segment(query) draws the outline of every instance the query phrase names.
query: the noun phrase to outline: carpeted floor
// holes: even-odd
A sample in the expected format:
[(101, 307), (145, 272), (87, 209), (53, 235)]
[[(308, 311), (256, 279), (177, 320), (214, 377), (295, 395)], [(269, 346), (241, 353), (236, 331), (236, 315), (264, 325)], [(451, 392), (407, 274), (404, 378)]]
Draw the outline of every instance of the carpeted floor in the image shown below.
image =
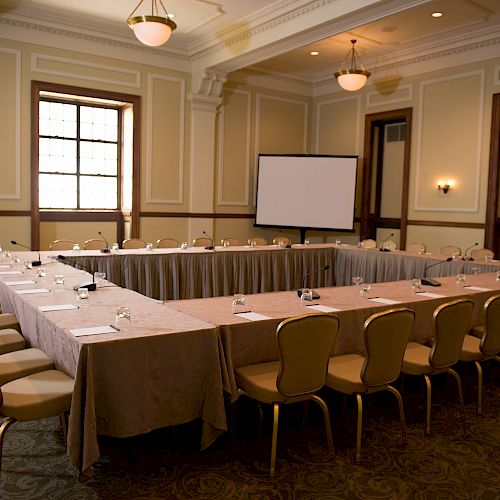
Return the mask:
[(235, 437), (223, 436), (209, 450), (198, 452), (199, 427), (197, 423), (156, 431), (148, 435), (123, 440), (107, 438), (101, 440), (102, 459), (94, 466), (91, 477), (79, 481), (75, 469), (69, 464), (56, 418), (32, 423), (17, 423), (7, 432), (0, 481), (1, 499), (172, 499), (427, 499), (500, 499), (500, 363), (491, 362), (485, 369), (484, 415), (477, 417), (475, 403), (476, 375), (471, 366), (459, 367), (465, 389), (467, 427), (459, 417), (454, 380), (442, 375), (435, 378), (433, 395), (432, 436), (424, 437), (423, 422), (425, 413), (423, 382), (407, 378), (403, 394), (407, 419), (408, 445), (402, 448), (397, 407), (392, 395), (383, 392), (366, 397), (362, 458), (360, 466), (353, 464), (355, 440), (355, 400), (325, 391), (324, 395), (332, 411), (335, 457), (328, 456), (321, 415), (314, 405), (310, 407), (308, 421), (303, 425), (303, 406), (291, 404), (281, 412), (277, 476), (274, 480), (268, 477), (272, 412), (265, 410), (264, 437), (258, 438), (258, 414), (254, 402), (243, 398), (239, 401), (237, 431)]

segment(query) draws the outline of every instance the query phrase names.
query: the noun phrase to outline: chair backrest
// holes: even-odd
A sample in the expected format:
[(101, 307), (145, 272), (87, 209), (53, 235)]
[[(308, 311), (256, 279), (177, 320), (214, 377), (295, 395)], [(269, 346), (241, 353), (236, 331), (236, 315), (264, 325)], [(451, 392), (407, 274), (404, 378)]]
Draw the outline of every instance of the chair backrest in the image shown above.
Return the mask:
[(78, 243), (77, 242), (72, 240), (61, 239), (59, 240), (54, 240), (50, 245), (50, 250), (72, 250), (74, 245)]
[(280, 360), (280, 368), (276, 383), (278, 391), (284, 396), (291, 397), (312, 394), (321, 388), (326, 380), (329, 358), (337, 337), (339, 321), (337, 317), (331, 314), (308, 314), (282, 321), (277, 328), (277, 337)]
[(281, 241), (283, 245), (290, 245), (291, 243), (290, 239), (287, 237), (282, 236), (278, 236), (278, 237), (273, 238), (273, 245), (279, 245)]
[(442, 255), (446, 256), (461, 255), (461, 248), (457, 246), (452, 245), (448, 245), (441, 248), (440, 251), (441, 255)]
[(393, 250), (397, 250), (398, 246), (397, 242), (393, 240), (386, 240), (381, 246), (386, 249)]
[(432, 348), (429, 357), (429, 363), (433, 368), (438, 369), (449, 367), (456, 363), (461, 353), (463, 342), (465, 335), (470, 329), (471, 318), (474, 306), (473, 301), (466, 299), (458, 299), (441, 305), (436, 308), (433, 314), (434, 324), (434, 338)]
[(102, 249), (107, 248), (107, 242), (101, 239), (89, 239), (84, 242), (84, 244), (83, 248), (86, 250), (98, 250)]
[(193, 240), (193, 246), (196, 247), (202, 247), (213, 246), (213, 240), (209, 238), (204, 237), (200, 237)]
[(405, 308), (396, 308), (374, 314), (367, 319), (364, 324), (364, 336), (366, 351), (366, 357), (361, 372), (361, 378), (364, 384), (369, 387), (377, 387), (388, 385), (399, 377), (405, 350), (413, 327), (415, 314), (412, 310)]
[(488, 356), (491, 356), (500, 353), (500, 295), (496, 295), (491, 297), (486, 301), (484, 306), (485, 314), (485, 329), (481, 340), (480, 347), (482, 353)]
[(426, 245), (422, 243), (412, 243), (406, 247), (406, 251), (414, 253), (422, 253), (426, 251)]
[(230, 238), (225, 238), (221, 240), (221, 245), (224, 246), (226, 241), (229, 246), (240, 246), (240, 243), (238, 239), (229, 237)]
[(377, 247), (377, 244), (375, 240), (371, 239), (366, 239), (361, 241), (361, 246), (364, 248), (368, 248), (368, 249)]
[(162, 239), (158, 239), (156, 244), (157, 248), (175, 248), (179, 247), (179, 241), (175, 239), (169, 238), (164, 238)]
[(258, 246), (266, 246), (268, 245), (267, 241), (263, 238), (257, 237), (250, 237), (252, 238), (248, 239), (248, 245), (251, 245), (253, 240), (254, 242), (255, 240), (255, 245)]
[(488, 249), (483, 248), (481, 249), (477, 249), (473, 250), (470, 252), (470, 256), (474, 259), (483, 259), (487, 256), (488, 256), (492, 258), (494, 257), (494, 253), (493, 251)]
[(127, 239), (123, 240), (122, 244), (122, 248), (127, 249), (136, 249), (145, 248), (147, 244), (145, 241), (135, 238), (130, 238), (132, 239)]

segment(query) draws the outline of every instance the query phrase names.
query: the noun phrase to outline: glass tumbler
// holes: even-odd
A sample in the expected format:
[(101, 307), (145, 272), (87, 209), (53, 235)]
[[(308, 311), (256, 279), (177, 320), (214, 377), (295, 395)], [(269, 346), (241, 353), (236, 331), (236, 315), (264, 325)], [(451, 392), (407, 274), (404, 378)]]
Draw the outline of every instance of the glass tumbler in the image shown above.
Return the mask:
[(244, 295), (242, 294), (236, 294), (233, 296), (232, 307), (232, 313), (235, 314), (239, 313), (246, 312), (246, 300)]
[(116, 311), (115, 324), (116, 328), (121, 329), (129, 327), (131, 323), (131, 314), (129, 306), (118, 306)]

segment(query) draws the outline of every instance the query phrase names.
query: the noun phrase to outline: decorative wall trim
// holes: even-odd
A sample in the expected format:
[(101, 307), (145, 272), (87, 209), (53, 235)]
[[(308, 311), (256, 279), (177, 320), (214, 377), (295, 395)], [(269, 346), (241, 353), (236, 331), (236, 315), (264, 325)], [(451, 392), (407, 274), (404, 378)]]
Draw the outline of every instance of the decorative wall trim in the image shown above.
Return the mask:
[[(134, 88), (140, 88), (141, 84), (141, 75), (139, 71), (129, 70), (116, 66), (102, 65), (83, 61), (75, 59), (69, 59), (55, 56), (51, 56), (44, 54), (32, 53), (31, 58), (31, 71), (46, 74), (55, 75), (83, 80), (100, 82)], [(134, 78), (132, 82), (113, 78), (101, 78), (81, 73), (73, 73), (70, 71), (62, 71), (40, 67), (39, 65), (43, 60), (54, 61), (65, 64), (87, 68), (97, 69), (104, 72), (111, 71), (117, 74), (132, 75)]]
[(414, 220), (408, 220), (407, 223), (408, 226), (418, 226), (441, 227), (453, 227), (460, 228), (481, 229), (485, 229), (485, 223), (475, 223), (463, 222), (441, 221), (436, 221)]
[(40, 211), (40, 221), (43, 222), (116, 222), (121, 222), (126, 214), (119, 211), (93, 211), (75, 210), (73, 211)]
[(145, 218), (149, 217), (154, 218), (191, 218), (224, 219), (255, 219), (255, 213), (249, 214), (221, 213), (200, 213), (178, 212), (140, 212), (140, 216)]
[(15, 81), (14, 110), (15, 115), (14, 132), (14, 193), (0, 193), (0, 199), (11, 200), (21, 200), (21, 194), (20, 182), (21, 176), (21, 117), (21, 51), (16, 49), (12, 49), (0, 47), (0, 52), (16, 55)]
[(472, 207), (456, 207), (452, 208), (424, 206), (420, 204), (420, 174), (421, 158), (423, 119), (424, 101), (423, 95), (425, 86), (452, 80), (457, 80), (476, 75), (480, 76), (480, 86), (479, 90), (480, 94), (478, 116), (483, 117), (484, 110), (485, 70), (478, 70), (429, 80), (425, 80), (420, 83), (420, 97), (417, 140), (417, 148), (415, 184), (415, 190), (414, 194), (415, 200), (415, 211), (454, 212), (478, 212), (479, 202), (481, 155), (481, 149), (483, 129), (483, 119), (480, 119), (476, 137), (476, 144), (477, 150), (476, 154), (475, 175), (474, 177), (475, 181), (474, 199)]
[(218, 205), (225, 206), (230, 205), (243, 206), (247, 206), (249, 202), (249, 192), (250, 188), (249, 184), (250, 174), (250, 144), (251, 122), (251, 93), (243, 90), (231, 89), (231, 92), (235, 94), (245, 95), (247, 97), (246, 118), (246, 134), (245, 157), (245, 177), (244, 188), (245, 196), (243, 200), (223, 200), (223, 182), (225, 166), (224, 161), (224, 107), (222, 107), (219, 118), (218, 173)]
[[(396, 87), (395, 91), (402, 92), (406, 92), (406, 94), (398, 98), (392, 98), (388, 97), (387, 99), (380, 98), (381, 94), (377, 91), (367, 92), (366, 97), (366, 104), (367, 108), (374, 107), (382, 105), (393, 104), (410, 101), (413, 99), (413, 85), (408, 84)], [(379, 100), (375, 101), (378, 96)]]
[(494, 82), (493, 82), (495, 86), (500, 85), (500, 66), (496, 66), (494, 69)]
[[(147, 149), (146, 172), (146, 203), (182, 204), (184, 199), (184, 168), (185, 146), (185, 135), (184, 131), (185, 123), (185, 81), (186, 80), (157, 74), (148, 74), (147, 135)], [(181, 91), (180, 100), (179, 133), (179, 170), (178, 193), (177, 199), (168, 200), (168, 199), (153, 198), (152, 193), (152, 178), (153, 126), (153, 114), (154, 106), (153, 81), (157, 79), (179, 83)]]
[(31, 210), (24, 210), (26, 211), (20, 210), (0, 210), (0, 217), (31, 217)]

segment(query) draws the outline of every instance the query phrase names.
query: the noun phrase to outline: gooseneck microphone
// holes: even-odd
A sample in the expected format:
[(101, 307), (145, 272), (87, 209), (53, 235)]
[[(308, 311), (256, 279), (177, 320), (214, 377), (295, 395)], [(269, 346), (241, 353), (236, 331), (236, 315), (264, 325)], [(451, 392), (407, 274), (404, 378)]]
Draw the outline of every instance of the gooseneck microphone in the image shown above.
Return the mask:
[(37, 252), (38, 254), (38, 260), (31, 261), (31, 265), (34, 267), (40, 266), (41, 264), (41, 258), (40, 251), (32, 249), (32, 248), (25, 245), (21, 244), (14, 240), (11, 240), (11, 244), (15, 245), (20, 246), (34, 252)]
[(440, 261), (429, 265), (424, 268), (423, 278), (422, 276), (421, 281), (422, 285), (435, 286), (433, 287), (440, 286), (441, 286), (441, 282), (438, 281), (431, 278), (426, 278), (426, 274), (427, 270), (435, 266), (443, 264), (445, 262), (449, 262), (453, 260), (453, 258), (449, 256), (446, 260)]
[(384, 244), (391, 238), (394, 236), (394, 233), (392, 233), (382, 241), (381, 245), (379, 250), (382, 251), (390, 251), (390, 249), (389, 248), (385, 248)]
[(69, 263), (70, 265), (74, 265), (74, 267), (78, 266), (92, 275), (92, 282), (87, 282), (73, 286), (73, 290), (77, 290), (80, 288), (85, 288), (90, 291), (96, 291), (96, 285), (94, 277), (94, 271), (86, 266), (78, 262), (73, 259), (66, 257), (62, 255), (58, 255), (57, 258), (60, 261), (64, 263)]
[(110, 253), (109, 243), (108, 241), (102, 233), (101, 231), (98, 231), (98, 234), (105, 243), (106, 245), (107, 246), (99, 251), (102, 253)]
[(467, 260), (470, 261), (475, 260), (467, 253), (475, 247), (479, 245), (478, 241), (471, 246), (467, 248), (464, 252), (463, 260)]
[[(310, 276), (317, 273), (330, 269), (330, 265), (325, 265), (320, 268), (312, 271), (303, 276), (303, 278), (301, 284), (301, 288), (297, 289), (297, 293), (299, 297), (301, 297), (304, 289), (305, 287), (306, 279)], [(312, 300), (316, 300), (320, 298), (320, 296), (317, 292), (313, 291), (312, 292)]]
[(213, 244), (213, 240), (203, 229), (202, 233), (204, 236), (212, 242), (212, 245), (206, 246), (205, 249), (208, 250), (214, 250), (215, 248)]

